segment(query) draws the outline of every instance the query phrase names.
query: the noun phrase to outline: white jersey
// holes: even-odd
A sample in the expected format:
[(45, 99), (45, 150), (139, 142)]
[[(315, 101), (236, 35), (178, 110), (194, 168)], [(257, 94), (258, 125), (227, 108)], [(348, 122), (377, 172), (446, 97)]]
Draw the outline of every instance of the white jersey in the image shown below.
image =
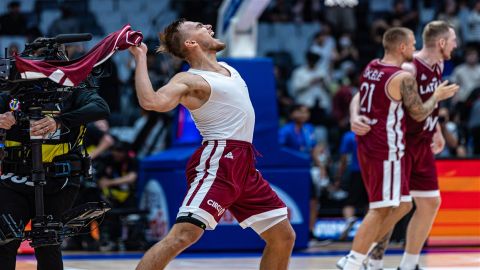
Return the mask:
[(215, 140), (224, 140), (229, 139), (252, 142), (255, 120), (254, 110), (250, 100), (247, 85), (240, 75), (235, 69), (223, 62), (218, 63), (230, 71), (230, 77), (216, 72), (194, 69), (189, 69), (188, 72), (202, 76), (211, 88), (211, 93), (208, 101), (199, 108), (195, 110), (190, 111), (194, 121), (203, 138), (204, 141)]

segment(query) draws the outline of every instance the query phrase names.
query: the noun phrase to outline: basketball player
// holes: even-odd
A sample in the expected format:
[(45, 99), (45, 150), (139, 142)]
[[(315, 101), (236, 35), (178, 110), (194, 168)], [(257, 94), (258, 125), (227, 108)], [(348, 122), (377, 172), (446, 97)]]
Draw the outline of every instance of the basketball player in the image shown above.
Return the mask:
[(186, 172), (189, 189), (179, 210), (176, 223), (166, 237), (147, 251), (136, 270), (154, 270), (164, 269), (173, 258), (198, 240), (203, 234), (205, 229), (213, 230), (226, 209), (232, 213), (243, 228), (251, 227), (266, 243), (259, 269), (287, 269), (295, 238), (295, 234), (288, 220), (286, 207), (259, 172), (255, 168), (255, 151), (252, 144), (255, 116), (249, 95), (247, 86), (237, 70), (222, 62), (217, 62), (216, 53), (224, 49), (226, 45), (215, 37), (211, 26), (182, 19), (170, 24), (161, 36), (163, 50), (187, 61), (191, 68), (187, 71), (176, 74), (166, 85), (154, 92), (148, 74), (146, 62), (147, 47), (143, 44), (130, 50), (136, 60), (135, 85), (140, 105), (145, 109), (161, 112), (173, 110), (179, 103), (188, 108), (203, 138), (203, 144), (193, 155), (187, 165)]
[(368, 117), (371, 130), (366, 135), (358, 137), (358, 157), (364, 182), (370, 201), (369, 210), (358, 230), (353, 242), (352, 250), (343, 261), (337, 263), (338, 267), (345, 270), (360, 270), (370, 247), (377, 239), (391, 230), (396, 222), (411, 209), (411, 198), (409, 194), (405, 168), (404, 152), (405, 148), (405, 125), (406, 119), (403, 107), (410, 116), (417, 121), (423, 120), (433, 112), (438, 101), (451, 97), (459, 88), (454, 85), (448, 86), (444, 82), (424, 104), (417, 92), (417, 83), (412, 75), (401, 68), (404, 62), (412, 61), (415, 48), (415, 39), (412, 31), (406, 28), (395, 27), (388, 30), (383, 37), (383, 45), (385, 52), (383, 59), (370, 61), (363, 73), (360, 82), (360, 114)]
[[(410, 193), (415, 202), (416, 209), (409, 223), (407, 230), (405, 253), (400, 264), (400, 270), (406, 270), (420, 269), (418, 265), (421, 250), (427, 238), (440, 205), (440, 195), (434, 155), (442, 151), (445, 143), (438, 123), (438, 107), (423, 121), (418, 122), (407, 115), (406, 144), (406, 166), (409, 183)], [(423, 33), (423, 47), (419, 52), (415, 53), (413, 62), (403, 64), (403, 69), (412, 73), (416, 78), (418, 86), (418, 92), (424, 102), (434, 94), (436, 87), (441, 83), (444, 61), (451, 59), (451, 53), (457, 47), (455, 30), (444, 21), (432, 21), (425, 26)], [(383, 255), (391, 234), (389, 234), (373, 249), (369, 260), (368, 269), (378, 270), (383, 268)], [(360, 120), (351, 126), (353, 131), (358, 135), (364, 135), (368, 130), (368, 125), (364, 127)], [(358, 102), (352, 102), (352, 114), (358, 112)], [(356, 115), (351, 119), (358, 119)]]

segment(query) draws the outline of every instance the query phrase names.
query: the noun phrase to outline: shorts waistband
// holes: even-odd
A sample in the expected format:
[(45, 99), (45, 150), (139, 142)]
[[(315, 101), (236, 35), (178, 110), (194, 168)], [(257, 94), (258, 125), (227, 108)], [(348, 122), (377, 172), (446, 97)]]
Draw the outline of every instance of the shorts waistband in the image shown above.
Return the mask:
[(230, 140), (213, 140), (205, 141), (201, 144), (206, 145), (213, 145), (216, 143), (220, 146), (233, 146), (247, 148), (252, 148), (253, 146), (253, 144), (249, 142), (245, 141), (236, 140), (232, 140), (228, 139)]

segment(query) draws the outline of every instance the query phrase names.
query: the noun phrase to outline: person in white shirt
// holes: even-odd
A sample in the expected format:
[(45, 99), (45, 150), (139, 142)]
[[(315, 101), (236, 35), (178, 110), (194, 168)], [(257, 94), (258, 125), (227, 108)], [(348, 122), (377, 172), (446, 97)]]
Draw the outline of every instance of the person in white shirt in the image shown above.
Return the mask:
[(214, 229), (227, 208), (243, 228), (250, 227), (267, 243), (259, 267), (264, 270), (270, 269), (287, 270), (295, 239), (295, 233), (288, 219), (288, 213), (285, 205), (255, 167), (255, 151), (252, 144), (255, 115), (249, 96), (247, 85), (238, 72), (232, 67), (223, 62), (217, 62), (216, 54), (227, 46), (215, 37), (211, 25), (179, 19), (170, 24), (161, 36), (162, 44), (161, 51), (166, 51), (188, 62), (190, 66), (189, 71), (177, 73), (166, 85), (155, 91), (149, 78), (146, 58), (147, 48), (145, 44), (130, 49), (136, 60), (135, 87), (140, 105), (147, 110), (162, 112), (169, 111), (181, 104), (190, 111), (195, 123), (203, 138), (203, 143), (192, 156), (187, 165), (186, 173), (189, 189), (180, 208), (175, 224), (166, 237), (147, 251), (137, 267), (137, 270), (157, 270), (164, 269), (170, 261), (188, 247), (200, 239), (206, 229)]

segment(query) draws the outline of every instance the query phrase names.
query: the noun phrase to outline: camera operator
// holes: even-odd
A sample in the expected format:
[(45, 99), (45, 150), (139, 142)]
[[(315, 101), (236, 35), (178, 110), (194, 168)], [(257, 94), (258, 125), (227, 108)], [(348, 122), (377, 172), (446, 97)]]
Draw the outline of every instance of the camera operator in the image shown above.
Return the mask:
[[(72, 94), (60, 104), (46, 104), (42, 109), (43, 118), (36, 121), (30, 119), (31, 123), (27, 120), (15, 119), (13, 113), (9, 111), (10, 96), (4, 93), (0, 94), (0, 128), (6, 129), (7, 135), (5, 151), (6, 155), (2, 163), (2, 173), (0, 181), (0, 214), (11, 214), (16, 223), (23, 228), (28, 221), (35, 217), (35, 203), (34, 188), (31, 176), (32, 172), (32, 161), (30, 143), (30, 135), (43, 137), (42, 154), (46, 183), (44, 187), (44, 200), (45, 216), (51, 215), (55, 218), (59, 218), (62, 213), (71, 208), (83, 177), (88, 175), (89, 163), (83, 148), (83, 139), (86, 123), (109, 117), (109, 109), (107, 104), (95, 91), (88, 88), (79, 87), (74, 89)], [(63, 270), (63, 265), (60, 245), (49, 245), (35, 248), (35, 255), (38, 262), (37, 270)], [(0, 246), (0, 264), (2, 270), (15, 270), (17, 250), (20, 244), (20, 240), (13, 240)]]

